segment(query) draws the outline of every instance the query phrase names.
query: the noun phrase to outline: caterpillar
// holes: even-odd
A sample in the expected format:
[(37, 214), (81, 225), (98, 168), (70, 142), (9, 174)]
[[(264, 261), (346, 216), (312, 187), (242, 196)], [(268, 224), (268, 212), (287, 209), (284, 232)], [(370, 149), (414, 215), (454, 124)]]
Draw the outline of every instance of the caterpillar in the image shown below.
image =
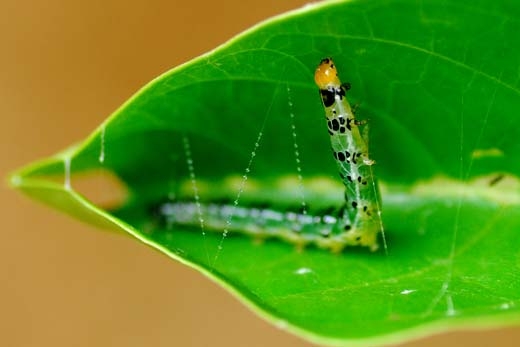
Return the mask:
[[(197, 226), (201, 215), (203, 216), (205, 226), (214, 230), (222, 230), (227, 227), (232, 231), (239, 231), (258, 238), (277, 238), (301, 246), (309, 244), (314, 244), (321, 248), (326, 248), (337, 251), (341, 250), (337, 246), (337, 238), (341, 232), (337, 221), (342, 219), (343, 209), (329, 208), (313, 214), (305, 213), (301, 207), (293, 209), (289, 208), (284, 211), (263, 206), (238, 206), (232, 203), (220, 202), (197, 203), (193, 201), (177, 200), (170, 200), (159, 203), (152, 211), (161, 219), (161, 224), (166, 226), (181, 225)], [(228, 225), (229, 216), (232, 215), (232, 224)]]
[(373, 251), (378, 249), (377, 237), (378, 233), (383, 231), (378, 188), (373, 176), (371, 167), (375, 162), (369, 158), (368, 147), (368, 135), (362, 136), (358, 126), (366, 123), (355, 119), (354, 113), (346, 97), (346, 93), (351, 88), (349, 83), (341, 84), (336, 67), (331, 58), (325, 58), (320, 63), (315, 73), (315, 81), (318, 87), (324, 108), (328, 131), (330, 138), (333, 156), (338, 168), (339, 174), (345, 188), (345, 211), (343, 219), (339, 221), (344, 227), (344, 233), (340, 236), (346, 245), (354, 245), (367, 246)]
[(364, 246), (373, 251), (378, 249), (377, 237), (382, 228), (380, 205), (377, 185), (372, 174), (371, 166), (375, 163), (369, 158), (367, 140), (360, 133), (359, 126), (365, 123), (355, 119), (354, 114), (346, 98), (346, 93), (350, 88), (350, 84), (342, 84), (337, 75), (336, 67), (330, 58), (325, 58), (319, 64), (314, 75), (325, 111), (325, 116), (333, 154), (345, 191), (345, 199), (342, 206), (321, 211), (293, 210), (288, 209), (284, 211), (263, 206), (243, 206), (236, 203), (191, 201), (176, 199), (161, 202), (152, 209), (164, 226), (181, 225), (195, 227), (200, 226), (202, 217), (206, 229), (218, 231), (240, 232), (259, 238), (277, 238), (302, 247), (310, 244), (339, 253), (347, 246)]

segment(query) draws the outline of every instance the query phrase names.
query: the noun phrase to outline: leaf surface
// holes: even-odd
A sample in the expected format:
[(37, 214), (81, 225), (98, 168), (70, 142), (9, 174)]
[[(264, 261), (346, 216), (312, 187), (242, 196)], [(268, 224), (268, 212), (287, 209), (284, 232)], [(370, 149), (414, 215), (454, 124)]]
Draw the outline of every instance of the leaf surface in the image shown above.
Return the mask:
[[(520, 320), (520, 183), (520, 96), (518, 63), (520, 59), (520, 4), (506, 1), (388, 1), (333, 1), (307, 7), (264, 22), (213, 51), (156, 78), (137, 93), (81, 144), (17, 171), (11, 178), (11, 184), (34, 198), (96, 225), (127, 232), (167, 255), (197, 269), (223, 285), (261, 315), (277, 325), (316, 342), (339, 345), (355, 342), (368, 345), (401, 341), (421, 335), (466, 326), (517, 324)], [(370, 120), (370, 150), (377, 163), (375, 170), (382, 187), (383, 213), (387, 248), (375, 253), (350, 248), (338, 255), (310, 247), (302, 251), (289, 244), (272, 239), (259, 243), (247, 236), (231, 233), (225, 236), (200, 227), (161, 227), (153, 207), (168, 195), (199, 201), (238, 201), (237, 206), (267, 205), (279, 210), (306, 202), (311, 210), (341, 205), (343, 192), (332, 157), (321, 103), (313, 79), (313, 72), (321, 57), (333, 56), (342, 78), (353, 85), (348, 95), (353, 104), (359, 103), (358, 118)], [(74, 191), (76, 174), (103, 169), (117, 176), (128, 188), (128, 199), (119, 209), (105, 211)]]

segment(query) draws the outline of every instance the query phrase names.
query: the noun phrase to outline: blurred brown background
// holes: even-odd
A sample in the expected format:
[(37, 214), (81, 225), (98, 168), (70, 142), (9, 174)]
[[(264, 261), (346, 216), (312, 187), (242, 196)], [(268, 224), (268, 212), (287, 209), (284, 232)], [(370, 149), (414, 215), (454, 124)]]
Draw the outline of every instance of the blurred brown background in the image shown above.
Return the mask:
[[(129, 238), (100, 232), (33, 202), (3, 186), (1, 190), (1, 208), (4, 224), (0, 246), (0, 346), (7, 346), (291, 346), (311, 346), (299, 339), (275, 328), (254, 315), (222, 289), (194, 271)], [(1, 175), (33, 160), (53, 153), (84, 137), (142, 85), (161, 73), (211, 49), (261, 20), (305, 4), (303, 0), (268, 0), (253, 2), (235, 0), (209, 1), (159, 1), (135, 2), (119, 0), (100, 1), (54, 0), (0, 0), (0, 112), (3, 122), (1, 129)], [(516, 346), (520, 344), (520, 328), (511, 328), (486, 332), (452, 333), (410, 343), (405, 346), (489, 346)]]

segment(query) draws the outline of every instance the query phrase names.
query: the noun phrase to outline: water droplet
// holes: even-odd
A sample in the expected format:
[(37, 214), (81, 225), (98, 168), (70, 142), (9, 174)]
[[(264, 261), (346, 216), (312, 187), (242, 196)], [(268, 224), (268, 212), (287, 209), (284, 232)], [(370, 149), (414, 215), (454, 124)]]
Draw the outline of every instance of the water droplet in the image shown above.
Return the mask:
[(64, 187), (66, 190), (70, 190), (71, 188), (71, 157), (67, 156), (63, 158), (64, 166)]
[(100, 163), (104, 163), (105, 157), (105, 126), (103, 125), (101, 129), (100, 138), (100, 152), (99, 157), (98, 159)]
[(309, 268), (303, 267), (298, 269), (295, 272), (295, 274), (302, 275), (314, 272)]

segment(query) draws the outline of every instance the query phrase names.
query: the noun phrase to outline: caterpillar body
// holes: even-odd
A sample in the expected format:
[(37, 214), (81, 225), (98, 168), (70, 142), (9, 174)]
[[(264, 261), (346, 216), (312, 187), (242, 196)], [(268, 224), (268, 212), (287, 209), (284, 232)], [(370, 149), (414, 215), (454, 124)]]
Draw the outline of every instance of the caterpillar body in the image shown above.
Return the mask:
[(315, 73), (315, 81), (318, 86), (325, 112), (325, 116), (333, 153), (345, 191), (344, 205), (324, 211), (291, 210), (281, 211), (277, 209), (258, 206), (243, 206), (233, 203), (174, 200), (165, 201), (154, 207), (154, 211), (160, 218), (161, 223), (167, 226), (180, 225), (199, 227), (203, 224), (206, 230), (240, 232), (259, 238), (277, 238), (301, 246), (312, 244), (320, 248), (328, 249), (338, 253), (348, 246), (364, 246), (373, 251), (378, 249), (377, 237), (382, 228), (380, 205), (376, 183), (373, 176), (371, 167), (375, 162), (369, 158), (367, 141), (361, 134), (359, 127), (363, 123), (356, 120), (346, 97), (349, 85), (340, 83), (334, 63), (329, 57), (321, 61)]
[(367, 246), (373, 251), (378, 249), (377, 234), (382, 231), (383, 227), (382, 223), (378, 188), (373, 176), (371, 167), (375, 162), (369, 158), (367, 136), (363, 137), (358, 127), (364, 123), (357, 120), (346, 97), (346, 93), (350, 88), (350, 84), (341, 84), (335, 65), (331, 58), (325, 58), (320, 63), (315, 73), (315, 81), (319, 89), (323, 105), (325, 109), (325, 114), (333, 155), (337, 165), (341, 179), (345, 187), (345, 212), (342, 220), (337, 222), (344, 224), (344, 232), (341, 237), (346, 245), (354, 245)]
[[(197, 228), (200, 224), (200, 217), (204, 218), (204, 224), (207, 228), (217, 231), (227, 229), (232, 232), (241, 232), (257, 238), (277, 238), (301, 246), (312, 244), (320, 248), (338, 251), (343, 248), (343, 231), (342, 224), (337, 222), (343, 219), (344, 208), (331, 208), (313, 213), (304, 213), (301, 208), (281, 210), (262, 206), (238, 206), (231, 203), (213, 202), (197, 204), (195, 201), (173, 200), (161, 202), (153, 211), (160, 217), (161, 223), (166, 226), (181, 225), (187, 225)], [(230, 216), (232, 216), (232, 223), (228, 223)]]

